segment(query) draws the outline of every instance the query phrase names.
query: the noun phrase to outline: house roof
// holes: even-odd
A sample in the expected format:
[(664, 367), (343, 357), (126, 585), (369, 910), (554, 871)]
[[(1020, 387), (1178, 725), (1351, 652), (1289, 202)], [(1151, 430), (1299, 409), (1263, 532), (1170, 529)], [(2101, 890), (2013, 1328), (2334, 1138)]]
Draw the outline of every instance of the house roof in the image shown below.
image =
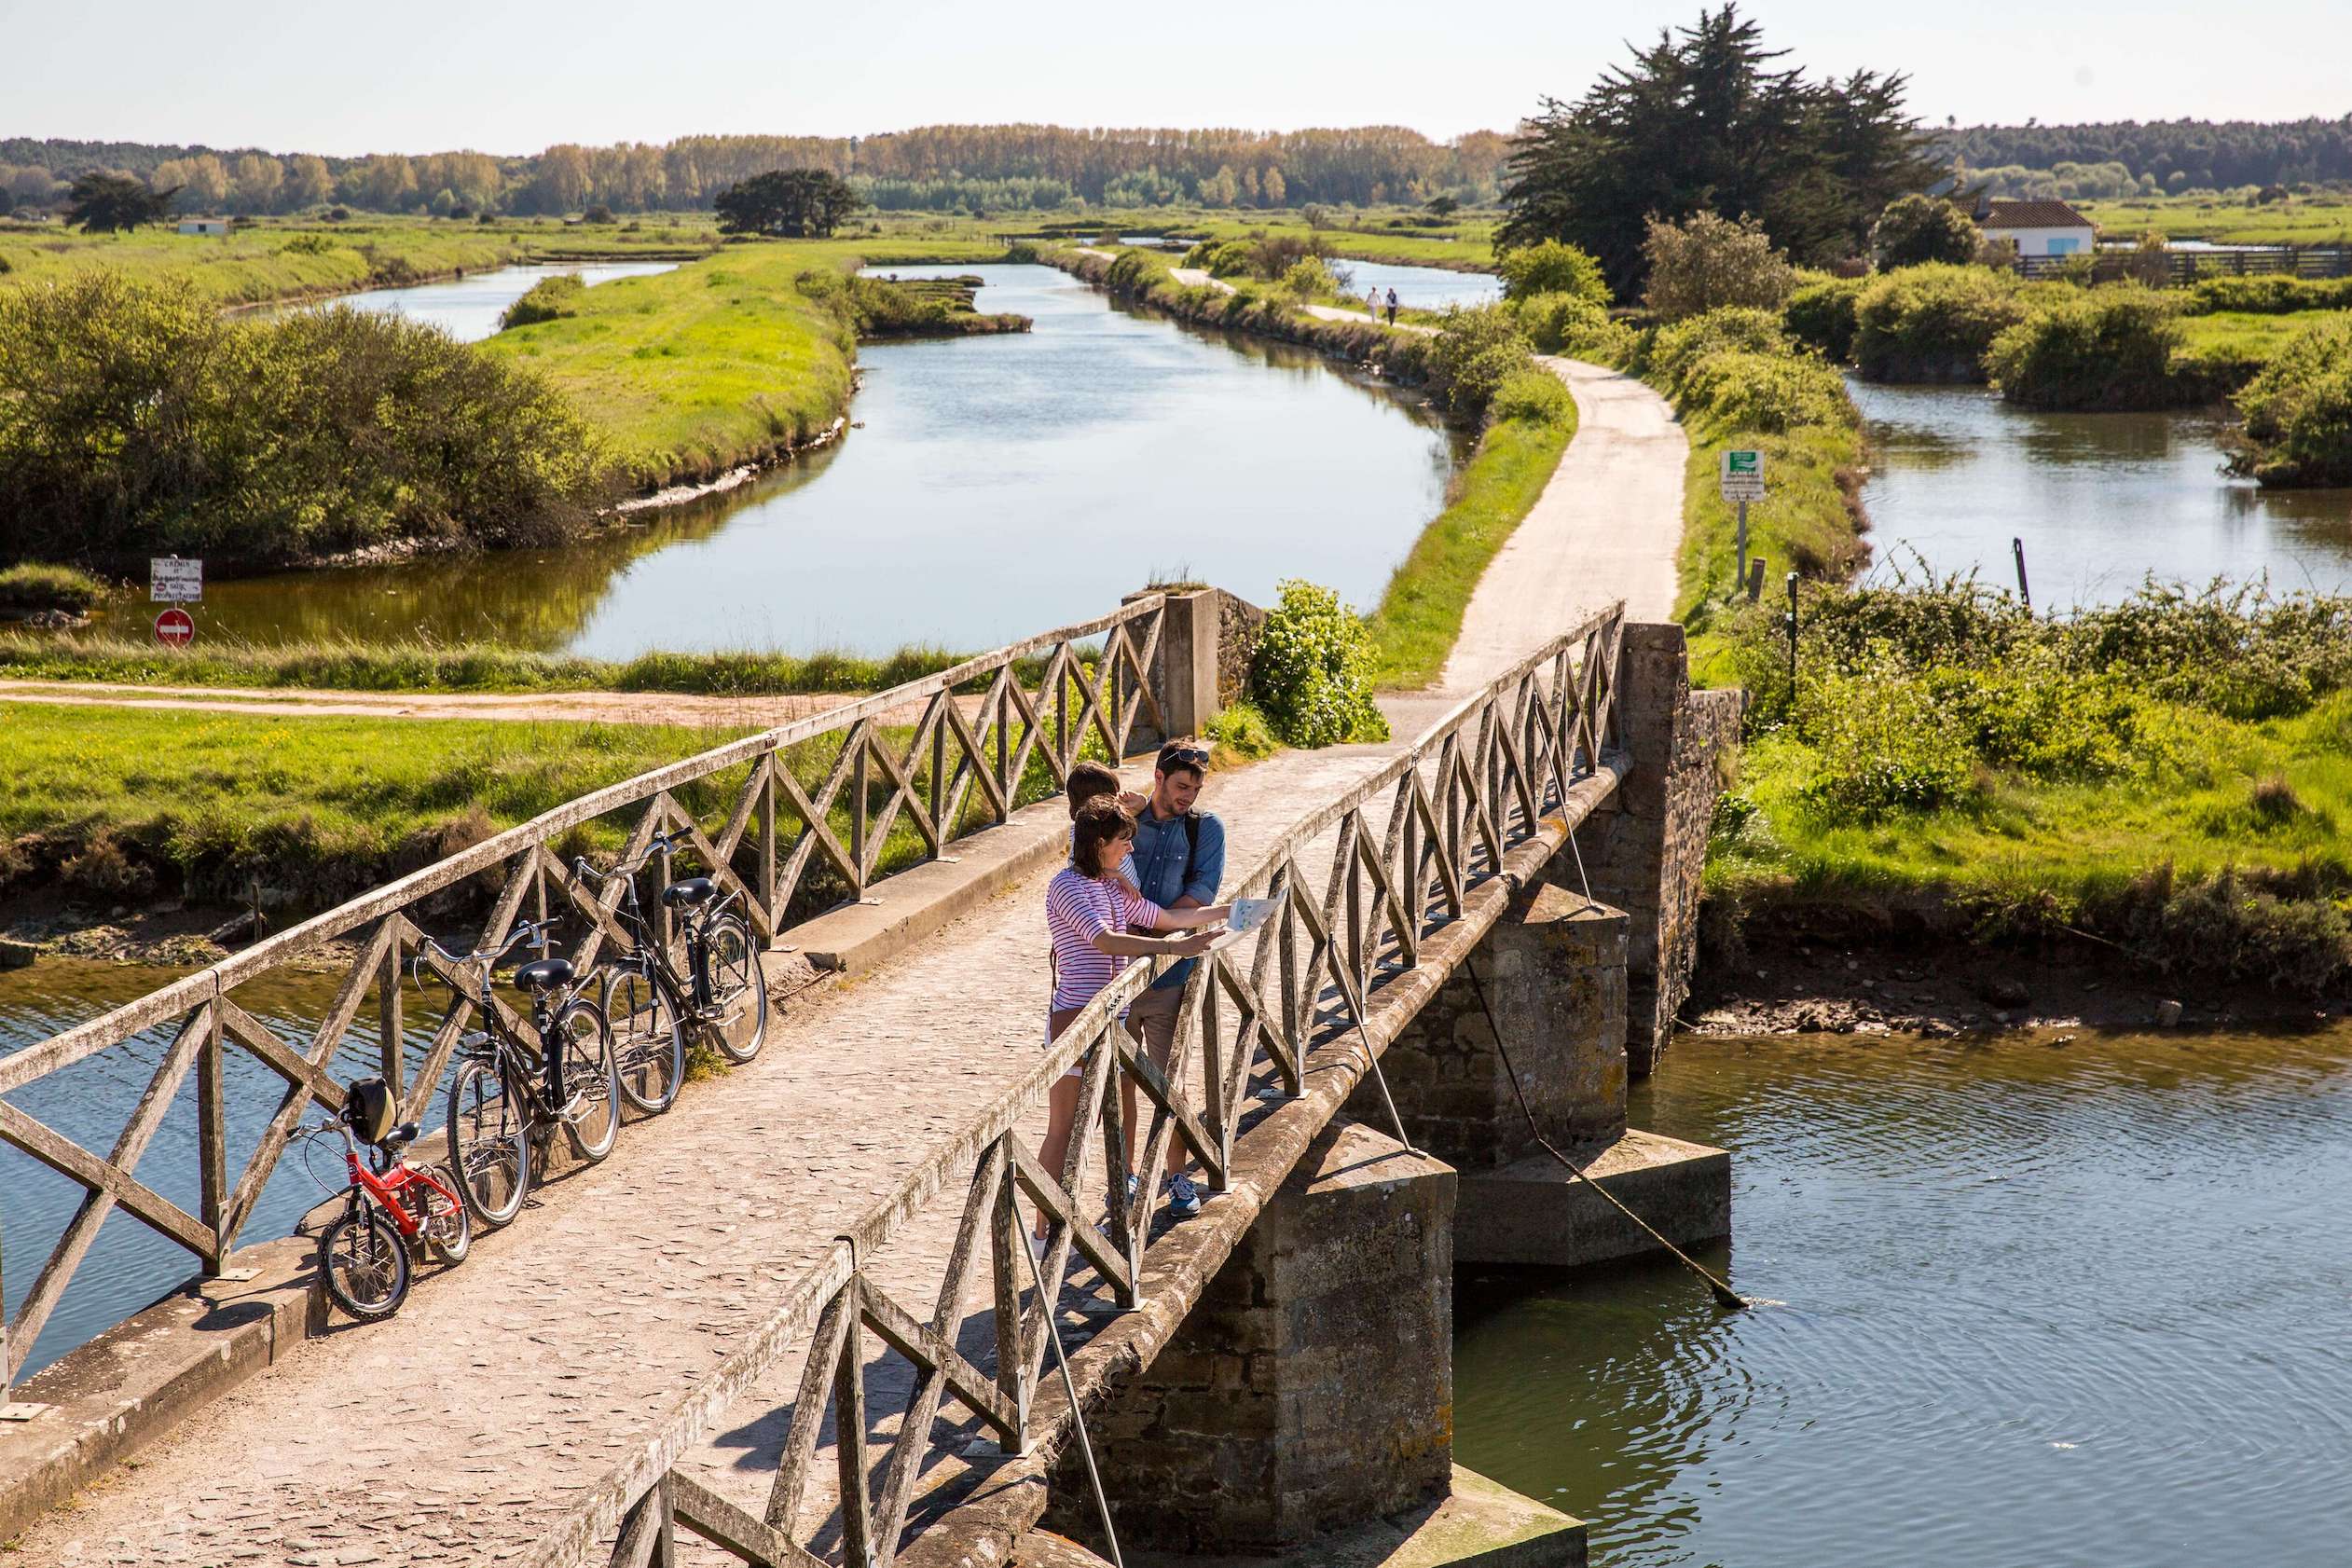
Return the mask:
[(2088, 219), (2064, 201), (2056, 199), (2011, 200), (1993, 199), (1987, 202), (1979, 225), (1988, 229), (2012, 229), (2093, 227)]

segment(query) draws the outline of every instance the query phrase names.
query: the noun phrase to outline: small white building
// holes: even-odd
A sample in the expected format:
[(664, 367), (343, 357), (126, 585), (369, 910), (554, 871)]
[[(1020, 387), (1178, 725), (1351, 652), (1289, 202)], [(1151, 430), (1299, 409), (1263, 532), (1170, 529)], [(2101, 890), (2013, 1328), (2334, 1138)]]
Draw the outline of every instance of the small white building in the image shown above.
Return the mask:
[(226, 237), (231, 232), (231, 220), (225, 217), (193, 216), (181, 219), (177, 226), (177, 232), (182, 235)]
[(2022, 258), (2054, 257), (2090, 253), (2095, 247), (2097, 227), (2062, 199), (2015, 200), (1990, 199), (1985, 202), (1975, 217), (1987, 240), (2011, 241)]

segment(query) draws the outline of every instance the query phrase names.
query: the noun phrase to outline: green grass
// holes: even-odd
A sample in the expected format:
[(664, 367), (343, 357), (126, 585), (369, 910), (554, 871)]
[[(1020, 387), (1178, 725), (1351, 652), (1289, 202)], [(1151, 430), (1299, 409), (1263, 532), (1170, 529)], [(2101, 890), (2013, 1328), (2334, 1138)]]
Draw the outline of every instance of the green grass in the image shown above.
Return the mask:
[(70, 566), (27, 562), (0, 570), (0, 609), (86, 611), (109, 594), (106, 583)]
[(1574, 413), (1564, 425), (1542, 425), (1505, 420), (1489, 428), (1469, 462), (1452, 480), (1446, 509), (1425, 528), (1389, 581), (1380, 603), (1368, 618), (1377, 657), (1376, 682), (1382, 689), (1424, 688), (1438, 677), (1461, 632), (1465, 612), (1480, 576), (1541, 494), (1575, 432)]
[[(849, 399), (856, 348), (847, 318), (832, 304), (802, 292), (795, 280), (807, 270), (850, 271), (866, 258), (858, 243), (837, 241), (760, 242), (732, 246), (705, 260), (655, 276), (618, 280), (585, 293), (572, 315), (502, 332), (482, 347), (546, 376), (613, 445), (621, 477), (640, 487), (704, 476), (808, 440), (844, 413)], [(892, 260), (977, 261), (1001, 253), (967, 241), (901, 241), (892, 245)]]
[(2130, 239), (2153, 230), (2172, 239), (2199, 239), (2218, 243), (2297, 244), (2352, 243), (2352, 196), (2321, 194), (2263, 206), (2176, 197), (2098, 202), (2073, 203), (2108, 239)]
[(1195, 221), (1169, 226), (1190, 236), (1226, 240), (1244, 238), (1257, 232), (1320, 237), (1335, 256), (1402, 265), (1433, 266), (1456, 270), (1490, 272), (1495, 269), (1491, 240), (1494, 223), (1492, 217), (1462, 217), (1441, 228), (1390, 228), (1386, 218), (1406, 216), (1410, 209), (1352, 214), (1350, 224), (1315, 230), (1294, 210), (1209, 215)]

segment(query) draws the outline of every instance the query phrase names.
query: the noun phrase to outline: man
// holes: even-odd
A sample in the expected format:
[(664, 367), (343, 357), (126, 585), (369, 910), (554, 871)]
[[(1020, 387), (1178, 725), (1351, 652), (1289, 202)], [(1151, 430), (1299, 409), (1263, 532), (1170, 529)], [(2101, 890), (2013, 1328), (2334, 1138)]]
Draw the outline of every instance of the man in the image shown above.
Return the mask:
[[(1186, 737), (1165, 743), (1157, 756), (1152, 791), (1136, 814), (1137, 830), (1130, 863), (1132, 879), (1142, 897), (1166, 909), (1204, 908), (1215, 904), (1225, 862), (1226, 832), (1219, 818), (1196, 808), (1211, 753), (1204, 742)], [(1196, 959), (1178, 960), (1131, 1005), (1128, 1027), (1142, 1040), (1151, 1060), (1164, 1070), (1171, 1058), (1180, 999)], [(1170, 1137), (1164, 1183), (1175, 1217), (1187, 1218), (1200, 1212), (1200, 1190), (1186, 1172), (1186, 1151), (1180, 1136)], [(1138, 1126), (1136, 1085), (1129, 1079), (1122, 1084), (1128, 1165), (1132, 1173), (1136, 1155)]]

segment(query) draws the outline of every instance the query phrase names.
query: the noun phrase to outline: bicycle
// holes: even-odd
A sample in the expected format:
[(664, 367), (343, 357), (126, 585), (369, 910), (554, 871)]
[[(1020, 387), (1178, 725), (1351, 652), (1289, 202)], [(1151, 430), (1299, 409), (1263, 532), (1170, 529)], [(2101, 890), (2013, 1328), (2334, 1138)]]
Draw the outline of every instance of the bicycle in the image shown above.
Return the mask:
[(685, 963), (682, 971), (667, 945), (658, 941), (638, 898), (635, 876), (650, 857), (683, 846), (683, 834), (656, 834), (635, 861), (599, 873), (584, 857), (573, 861), (574, 876), (600, 887), (618, 877), (624, 886), (614, 915), (635, 938), (634, 950), (612, 959), (603, 973), (598, 1000), (614, 1036), (621, 1097), (642, 1113), (658, 1114), (673, 1103), (684, 1078), (687, 1028), (703, 1029), (722, 1054), (738, 1064), (753, 1060), (763, 1044), (767, 1025), (767, 982), (747, 920), (733, 909), (740, 896), (733, 890), (722, 895), (711, 877), (675, 881), (663, 889), (662, 903), (681, 915)]
[[(428, 1249), (449, 1267), (461, 1262), (471, 1250), (471, 1217), (451, 1178), (446, 1183), (433, 1171), (408, 1164), (400, 1155), (420, 1131), (414, 1122), (394, 1125), (392, 1092), (381, 1078), (369, 1078), (346, 1085), (344, 1107), (337, 1116), (299, 1132), (307, 1139), (333, 1131), (342, 1134), (349, 1181), (347, 1209), (320, 1234), (317, 1267), (329, 1296), (349, 1316), (367, 1322), (388, 1318), (399, 1310), (410, 1286), (410, 1253)], [(364, 1164), (358, 1151), (364, 1143), (371, 1156)]]
[[(488, 1026), (461, 1037), (447, 1097), (450, 1161), (465, 1205), (486, 1228), (502, 1228), (519, 1214), (532, 1183), (534, 1152), (543, 1135), (559, 1125), (581, 1158), (593, 1164), (610, 1154), (619, 1131), (617, 1070), (602, 1010), (577, 993), (573, 966), (566, 959), (543, 957), (516, 967), (514, 982), (532, 996), (531, 1023), (539, 1036), (537, 1053), (507, 1025), (490, 999), (490, 977), (497, 961), (527, 939), (543, 953), (553, 919), (521, 925), (501, 946), (460, 956), (428, 937), (423, 943), (456, 968), (481, 964), (481, 994), (468, 998), (479, 1007)], [(426, 955), (421, 950), (412, 963), (412, 974), (418, 974)]]

